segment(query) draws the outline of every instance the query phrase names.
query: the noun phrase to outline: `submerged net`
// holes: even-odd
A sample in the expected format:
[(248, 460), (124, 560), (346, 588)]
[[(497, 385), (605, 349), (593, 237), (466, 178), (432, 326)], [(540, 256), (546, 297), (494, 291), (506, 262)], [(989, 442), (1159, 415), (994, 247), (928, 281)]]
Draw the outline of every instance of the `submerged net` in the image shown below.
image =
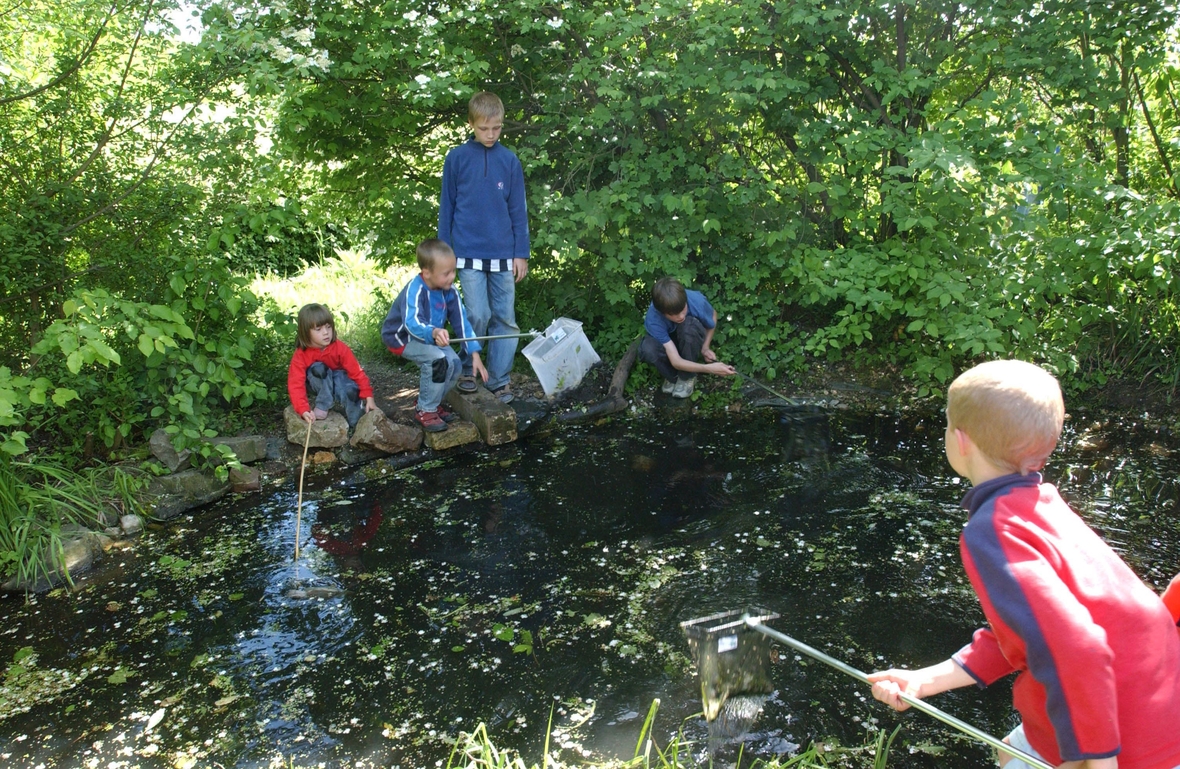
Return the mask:
[(742, 611), (731, 611), (681, 623), (696, 664), (700, 680), (703, 710), (709, 725), (711, 739), (733, 738), (745, 733), (753, 725), (767, 697), (774, 689), (771, 679), (771, 640), (765, 635), (749, 627), (744, 620), (747, 614), (763, 621), (780, 616), (755, 607)]

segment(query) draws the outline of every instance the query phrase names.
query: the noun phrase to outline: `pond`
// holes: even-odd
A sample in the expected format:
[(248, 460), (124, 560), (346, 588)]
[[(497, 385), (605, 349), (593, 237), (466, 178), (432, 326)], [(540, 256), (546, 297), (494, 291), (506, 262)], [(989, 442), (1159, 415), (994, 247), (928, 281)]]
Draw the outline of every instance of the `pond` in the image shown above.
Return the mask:
[[(983, 619), (961, 569), (956, 540), (965, 516), (956, 504), (965, 490), (942, 459), (942, 416), (762, 409), (693, 421), (658, 413), (531, 436), (509, 446), (462, 453), (400, 471), (381, 461), (353, 471), (309, 471), (304, 494), (300, 561), (293, 563), (297, 495), (293, 477), (263, 494), (224, 503), (154, 528), (68, 591), (0, 603), (0, 655), (7, 672), (0, 694), (0, 760), (13, 767), (344, 766), (430, 766), (446, 759), (455, 735), (485, 721), (496, 744), (520, 749), (529, 763), (540, 763), (545, 741), (566, 760), (630, 758), (652, 701), (660, 700), (654, 731), (661, 744), (681, 729), (697, 761), (709, 759), (698, 684), (679, 622), (754, 604), (781, 614), (772, 626), (862, 670), (939, 662), (966, 642)], [(1075, 414), (1046, 475), (1147, 581), (1160, 588), (1180, 566), (1177, 470), (1170, 434), (1129, 419), (1096, 426)], [(920, 713), (896, 714), (872, 700), (867, 687), (840, 673), (787, 652), (773, 669), (774, 692), (744, 743), (744, 756), (770, 757), (823, 738), (860, 746), (874, 730), (904, 724), (890, 766), (986, 766), (988, 751)], [(941, 694), (934, 704), (1000, 737), (1015, 723), (1007, 687)], [(733, 763), (732, 744), (717, 754), (720, 764)]]

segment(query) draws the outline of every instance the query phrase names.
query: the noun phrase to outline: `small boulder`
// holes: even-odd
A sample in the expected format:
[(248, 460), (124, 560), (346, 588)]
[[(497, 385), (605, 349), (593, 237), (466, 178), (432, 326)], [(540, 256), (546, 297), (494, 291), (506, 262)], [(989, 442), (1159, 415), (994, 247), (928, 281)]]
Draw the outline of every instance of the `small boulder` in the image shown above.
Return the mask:
[(316, 451), (310, 458), (310, 462), (313, 464), (322, 465), (331, 464), (337, 461), (336, 455), (332, 452), (328, 451)]
[(190, 466), (191, 452), (187, 449), (178, 453), (171, 443), (171, 436), (161, 427), (153, 432), (149, 440), (149, 447), (152, 455), (173, 473), (186, 469)]
[(445, 431), (425, 434), (425, 444), (435, 451), (440, 451), (459, 446), (480, 441), (481, 436), (475, 424), (467, 421), (457, 421), (448, 425)]
[(228, 494), (231, 487), (227, 480), (223, 482), (195, 470), (188, 470), (183, 472), (157, 478), (150, 482), (146, 494), (149, 500), (152, 516), (165, 521), (190, 509), (207, 504)]
[(205, 442), (215, 446), (223, 445), (231, 449), (241, 464), (249, 464), (264, 459), (267, 455), (267, 440), (262, 436), (254, 435), (252, 436), (220, 437), (205, 439)]
[(343, 415), (333, 411), (324, 420), (317, 420), (312, 424), (310, 438), (307, 436), (308, 426), (290, 405), (283, 411), (288, 441), (302, 447), (306, 438), (309, 447), (335, 448), (346, 445), (348, 438), (348, 425)]
[(127, 514), (120, 517), (120, 527), (123, 533), (129, 536), (134, 535), (142, 531), (144, 527), (144, 521), (139, 515), (131, 514)]
[(350, 443), (354, 448), (371, 449), (390, 454), (416, 450), (421, 447), (423, 440), (423, 432), (420, 427), (400, 424), (390, 421), (380, 409), (374, 409), (360, 418)]
[(229, 479), (233, 493), (245, 493), (261, 490), (261, 473), (256, 467), (244, 466), (240, 468), (231, 468), (229, 472)]

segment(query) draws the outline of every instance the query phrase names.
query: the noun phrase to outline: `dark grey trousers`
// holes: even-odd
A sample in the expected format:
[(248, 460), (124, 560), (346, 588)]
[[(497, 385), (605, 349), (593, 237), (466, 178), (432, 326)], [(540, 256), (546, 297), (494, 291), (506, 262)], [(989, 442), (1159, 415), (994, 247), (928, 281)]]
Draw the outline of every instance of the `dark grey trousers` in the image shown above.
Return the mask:
[[(671, 332), (670, 337), (682, 359), (692, 362), (698, 362), (701, 356), (701, 352), (707, 331), (699, 319), (690, 315)], [(674, 381), (678, 378), (689, 378), (696, 375), (685, 372), (680, 372), (673, 367), (663, 346), (652, 336), (646, 334), (641, 342), (638, 354), (641, 360), (655, 366), (665, 380)]]
[(336, 403), (341, 403), (347, 421), (350, 427), (354, 427), (364, 413), (364, 406), (359, 397), (359, 385), (349, 377), (343, 369), (331, 370), (322, 362), (316, 362), (307, 369), (307, 392), (313, 407), (328, 411)]

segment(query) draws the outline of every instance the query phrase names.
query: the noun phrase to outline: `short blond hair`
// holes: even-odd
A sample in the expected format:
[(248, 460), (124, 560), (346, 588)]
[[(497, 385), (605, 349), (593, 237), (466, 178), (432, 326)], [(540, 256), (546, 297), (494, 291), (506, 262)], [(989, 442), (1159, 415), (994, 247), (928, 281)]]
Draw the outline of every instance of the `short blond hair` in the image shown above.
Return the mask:
[(486, 91), (482, 91), (473, 95), (469, 101), (468, 108), (469, 121), (474, 122), (479, 119), (504, 118), (505, 111), (502, 101), (496, 94)]
[(1056, 445), (1061, 433), (1064, 419), (1064, 405), (1060, 385), (1054, 376), (1039, 366), (1019, 360), (1000, 360), (979, 364), (957, 377), (948, 389), (947, 418), (949, 427), (965, 432), (988, 460), (1000, 468), (1024, 475), (1042, 468)]
[(441, 240), (432, 238), (421, 241), (416, 248), (416, 255), (420, 270), (434, 270), (441, 258), (455, 258), (452, 246)]

